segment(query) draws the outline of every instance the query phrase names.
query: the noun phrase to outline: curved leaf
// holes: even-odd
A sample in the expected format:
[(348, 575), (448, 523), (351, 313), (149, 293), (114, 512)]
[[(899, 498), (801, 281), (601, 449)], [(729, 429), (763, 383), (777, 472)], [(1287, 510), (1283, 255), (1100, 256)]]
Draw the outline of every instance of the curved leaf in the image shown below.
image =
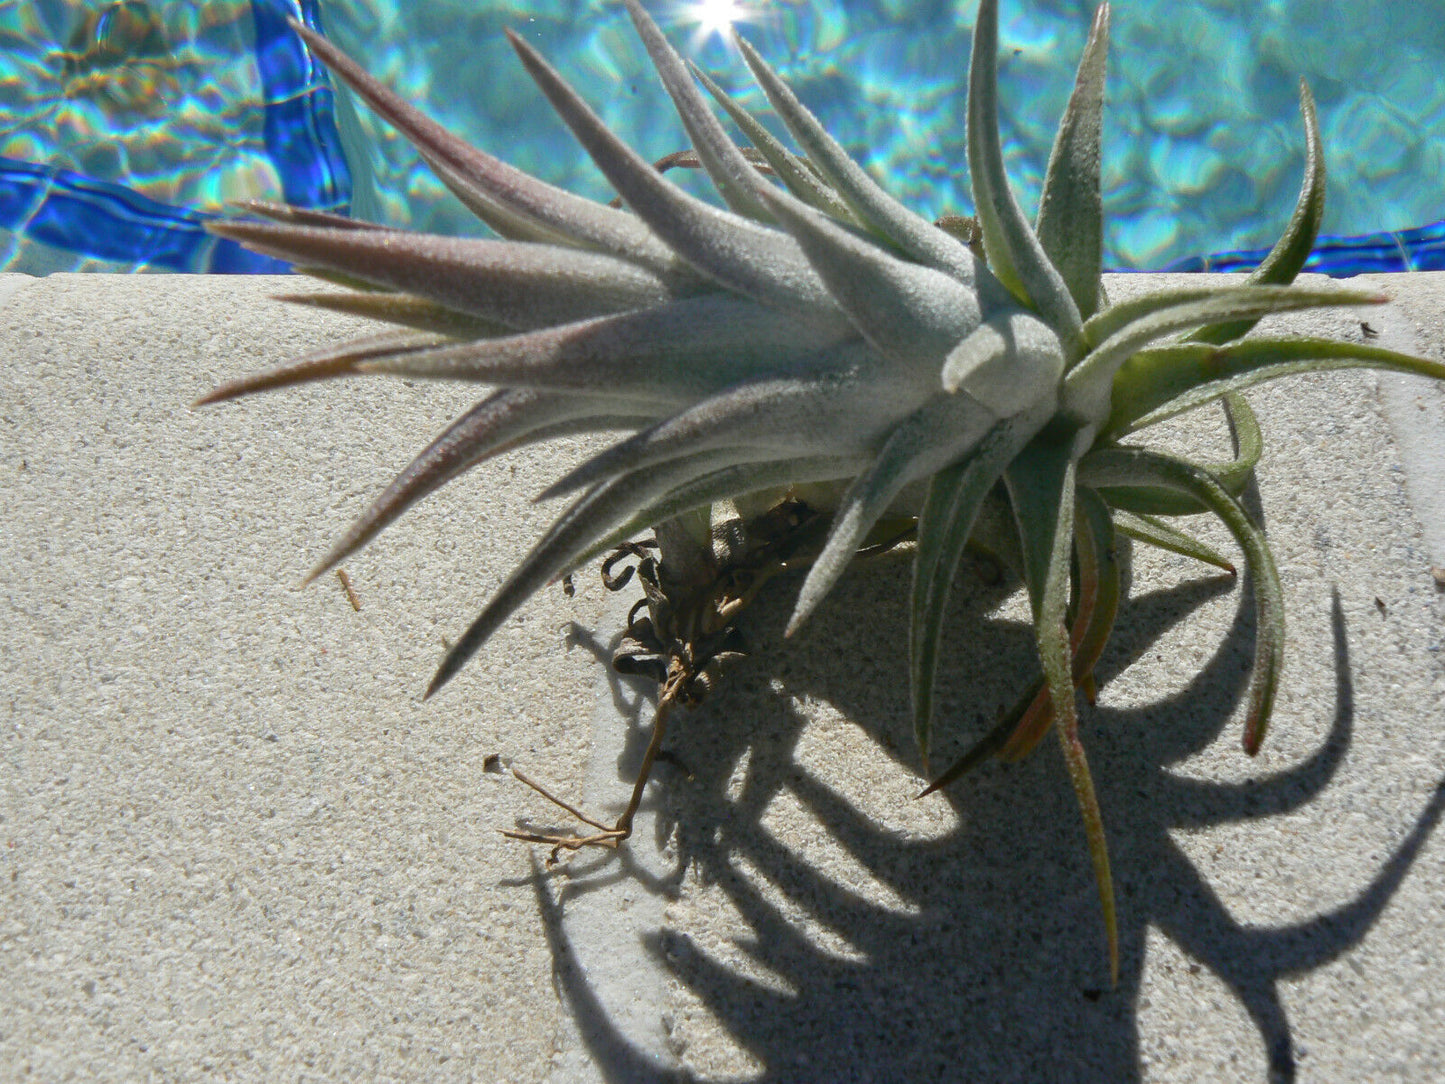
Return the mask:
[(1117, 532), (1135, 540), (1206, 563), (1234, 575), (1236, 571), (1235, 566), (1207, 544), (1152, 516), (1133, 513), (1116, 507), (1113, 512), (1114, 525)]
[[(1236, 496), (1240, 495), (1250, 480), (1263, 451), (1263, 440), (1256, 416), (1240, 392), (1227, 392), (1220, 398), (1235, 441), (1236, 454), (1234, 459), (1225, 463), (1201, 464), (1202, 468), (1218, 479), (1227, 491)], [(1113, 508), (1143, 517), (1194, 515), (1208, 510), (1188, 496), (1176, 490), (1139, 486), (1121, 490), (1106, 488), (1101, 490)], [(1187, 548), (1176, 551), (1214, 564), (1220, 563), (1205, 555), (1208, 548), (1186, 535), (1177, 532), (1176, 544), (1183, 540)], [(1159, 541), (1162, 548), (1171, 549), (1172, 545)], [(1174, 530), (1159, 523), (1160, 528), (1167, 532)]]
[(1111, 414), (1102, 432), (1105, 437), (1118, 438), (1207, 403), (1227, 393), (1284, 376), (1346, 368), (1368, 368), (1421, 374), (1445, 381), (1445, 363), (1357, 343), (1319, 339), (1254, 339), (1240, 340), (1225, 346), (1188, 343), (1138, 352), (1124, 363), (1115, 379)]
[(1101, 304), (1102, 238), (1102, 205), (1100, 178), (1102, 112), (1109, 36), (1110, 7), (1107, 2), (1098, 5), (1078, 69), (1075, 86), (1057, 132), (1044, 180), (1036, 227), (1039, 242), (1066, 284), (1082, 318), (1089, 319)]
[(1006, 467), (1033, 433), (1010, 420), (998, 423), (982, 440), (977, 450), (970, 458), (934, 474), (918, 524), (918, 545), (914, 560), (910, 606), (910, 669), (915, 735), (920, 753), (926, 765), (930, 751), (933, 699), (946, 605), (955, 574), (983, 503)]
[(1084, 330), (1084, 341), (1091, 349), (1065, 377), (1063, 395), (1064, 407), (1088, 419), (1104, 422), (1111, 409), (1116, 377), (1129, 359), (1149, 344), (1168, 335), (1217, 319), (1295, 311), (1304, 309), (1380, 303), (1388, 299), (1382, 294), (1330, 289), (1320, 290), (1273, 286), (1239, 286), (1162, 291), (1113, 306), (1092, 319)]
[(689, 64), (692, 73), (734, 121), (777, 174), (792, 194), (814, 208), (840, 220), (856, 224), (856, 216), (836, 192), (813, 173), (755, 118), (745, 110), (706, 74), (694, 65)]
[(1284, 646), (1284, 618), (1283, 595), (1275, 564), (1263, 532), (1252, 522), (1242, 505), (1205, 468), (1173, 457), (1133, 448), (1108, 448), (1088, 453), (1079, 464), (1080, 479), (1090, 485), (1116, 488), (1147, 486), (1178, 490), (1216, 514), (1224, 522), (1245, 554), (1246, 568), (1252, 580), (1257, 624), (1254, 663), (1244, 741), (1246, 753), (1257, 754), (1265, 734), (1275, 698)]
[[(1300, 78), (1301, 111), (1306, 135), (1306, 166), (1301, 190), (1291, 219), (1285, 231), (1265, 259), (1251, 274), (1248, 281), (1255, 284), (1287, 284), (1292, 282), (1303, 267), (1313, 249), (1324, 213), (1326, 172), (1315, 103), (1307, 82)], [(1258, 320), (1249, 319), (1204, 328), (1190, 336), (1193, 341), (1221, 344), (1240, 338), (1252, 330)]]
[(1053, 265), (1016, 201), (1005, 172), (998, 128), (997, 73), (998, 23), (997, 0), (980, 0), (974, 31), (968, 98), (967, 153), (976, 213), (982, 230), (990, 270), (1017, 298), (1037, 310), (1061, 337), (1069, 360), (1082, 355), (1080, 312), (1057, 268)]

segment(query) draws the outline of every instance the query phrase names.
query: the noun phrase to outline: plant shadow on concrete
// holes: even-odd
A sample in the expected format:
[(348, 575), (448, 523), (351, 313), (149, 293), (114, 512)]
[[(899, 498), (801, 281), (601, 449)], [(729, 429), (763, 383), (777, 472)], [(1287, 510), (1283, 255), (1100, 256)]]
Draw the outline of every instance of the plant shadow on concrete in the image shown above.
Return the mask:
[[(661, 792), (682, 868), (725, 897), (736, 948), (761, 969), (731, 967), (674, 929), (650, 934), (649, 949), (763, 1069), (755, 1079), (798, 1081), (940, 1079), (1125, 1081), (1142, 1077), (1138, 1015), (1146, 931), (1153, 925), (1229, 988), (1257, 1027), (1272, 1080), (1294, 1080), (1297, 1057), (1278, 986), (1282, 979), (1323, 966), (1358, 944), (1387, 904), (1445, 808), (1445, 781), (1367, 887), (1346, 905), (1285, 928), (1250, 928), (1235, 919), (1169, 833), (1280, 814), (1303, 806), (1327, 786), (1350, 746), (1354, 705), (1344, 614), (1337, 594), (1333, 606), (1335, 713), (1317, 751), (1284, 771), (1238, 785), (1183, 780), (1167, 770), (1217, 739), (1246, 691), (1253, 621), (1244, 605), (1210, 663), (1174, 696), (1136, 709), (1090, 708), (1085, 725), (1120, 891), (1121, 977), (1116, 990), (1107, 986), (1100, 919), (1074, 800), (1057, 750), (1010, 766), (992, 762), (932, 800), (951, 803), (958, 826), (941, 838), (915, 839), (879, 824), (814, 774), (794, 751), (807, 724), (794, 698), (826, 702), (862, 727), (878, 751), (914, 771), (903, 638), (906, 568), (854, 576), (801, 642), (779, 640), (787, 607), (759, 604), (752, 629), (761, 655), (737, 667), (707, 704), (677, 719), (668, 747), (687, 772), (658, 773), (648, 799)], [(1026, 625), (980, 619), (1007, 591), (974, 584), (948, 634), (960, 657), (940, 703), (1002, 710), (1029, 673), (1033, 637)], [(566, 894), (540, 875), (535, 882), (560, 989), (595, 1062), (607, 1080), (687, 1079), (629, 1046), (577, 965), (562, 922)], [(1097, 672), (1101, 687), (1201, 604), (1231, 589), (1231, 581), (1214, 578), (1134, 598)], [(766, 809), (781, 795), (802, 806), (848, 855), (907, 907), (884, 907), (808, 863), (763, 824)], [(849, 946), (842, 954), (799, 929), (799, 910)], [(570, 890), (586, 891), (588, 877), (615, 878), (617, 868), (587, 863), (574, 867)], [(960, 749), (992, 719), (970, 710), (954, 738)], [(633, 733), (619, 776), (623, 780), (647, 733)], [(740, 788), (735, 769), (748, 754)], [(956, 751), (941, 745), (937, 764)]]

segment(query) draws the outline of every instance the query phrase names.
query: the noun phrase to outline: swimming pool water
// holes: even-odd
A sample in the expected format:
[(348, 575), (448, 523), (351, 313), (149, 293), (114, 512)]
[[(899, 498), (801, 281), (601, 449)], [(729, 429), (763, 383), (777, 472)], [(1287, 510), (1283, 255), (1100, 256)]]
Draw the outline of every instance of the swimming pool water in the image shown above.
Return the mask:
[(316, 0), (209, 0), (203, 3), (161, 3), (150, 0), (0, 0), (0, 270), (105, 270), (276, 271), (285, 266), (209, 237), (202, 226), (231, 200), (259, 196), (344, 212), (349, 203), (350, 178), (335, 131), (333, 95), (324, 73), (286, 24), (288, 16), (316, 25)]
[[(444, 232), (477, 233), (479, 228), (397, 137), (364, 112), (337, 107), (280, 20), (285, 11), (306, 15), (380, 77), (480, 146), (546, 179), (601, 199), (611, 194), (520, 69), (501, 32), (508, 26), (531, 38), (625, 138), (654, 159), (684, 146), (684, 137), (619, 5), (561, 0), (509, 5), (462, 0), (211, 0), (201, 3), (0, 0), (0, 227), (25, 226), (26, 238), (1, 236), (0, 267), (165, 265), (162, 260), (82, 260), (40, 243), (34, 221), (15, 209), (42, 190), (52, 194), (99, 181), (155, 201), (156, 207), (122, 210), (118, 222), (189, 208), (195, 228), (229, 199), (250, 195), (334, 208), (351, 204), (364, 216)], [(1289, 216), (1304, 165), (1296, 83), (1304, 76), (1318, 99), (1330, 178), (1325, 233), (1367, 237), (1322, 247), (1321, 265), (1336, 272), (1445, 265), (1445, 227), (1445, 195), (1445, 23), (1429, 5), (1325, 0), (1123, 0), (1115, 3), (1105, 134), (1106, 258), (1115, 268), (1205, 266), (1200, 254), (1246, 250), (1242, 259), (1214, 258), (1208, 266), (1248, 265), (1248, 250), (1269, 247)], [(830, 128), (904, 200), (925, 214), (969, 211), (962, 109), (974, 2), (775, 0), (743, 5), (738, 26), (784, 74)], [(1033, 204), (1091, 13), (1093, 0), (1004, 0), (1001, 29), (1002, 124), (1010, 173), (1024, 206)], [(763, 103), (721, 37), (699, 32), (700, 3), (653, 3), (673, 41), (753, 108)], [(95, 241), (110, 225), (60, 227), (60, 200), (47, 239)]]

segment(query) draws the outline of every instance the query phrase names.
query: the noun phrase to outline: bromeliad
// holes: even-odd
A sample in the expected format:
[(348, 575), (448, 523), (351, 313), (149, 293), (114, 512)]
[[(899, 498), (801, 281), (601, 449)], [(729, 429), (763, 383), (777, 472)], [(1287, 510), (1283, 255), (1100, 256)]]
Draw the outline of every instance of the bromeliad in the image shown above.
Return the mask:
[[(787, 631), (798, 630), (861, 551), (914, 543), (909, 642), (915, 731), (926, 766), (948, 595), (970, 539), (998, 551), (1020, 574), (1031, 604), (1043, 678), (987, 736), (932, 784), (941, 787), (987, 755), (1024, 756), (1053, 726), (1082, 811), (1106, 924), (1111, 973), (1117, 973), (1116, 917), (1105, 835), (1079, 730), (1075, 698), (1107, 642), (1123, 593), (1117, 534), (1230, 567), (1224, 558), (1167, 520), (1210, 511), (1233, 533), (1250, 575), (1259, 629), (1243, 744), (1255, 753), (1268, 726), (1284, 644), (1281, 588), (1265, 539), (1238, 500), (1260, 454), (1260, 431), (1241, 391), (1265, 379), (1335, 367), (1364, 366), (1445, 376), (1445, 366), (1364, 344), (1245, 336), (1265, 314), (1385, 300), (1374, 292), (1290, 285), (1314, 242), (1323, 210), (1324, 168), (1313, 101), (1300, 87), (1308, 161), (1298, 205), (1280, 243), (1247, 282), (1211, 280), (1110, 305), (1102, 286), (1101, 124), (1110, 5), (1098, 6), (1032, 223), (1008, 187), (997, 127), (997, 0), (979, 2), (967, 100), (967, 156), (977, 219), (924, 220), (887, 194), (822, 127), (773, 69), (740, 37), (739, 52), (796, 147), (787, 149), (754, 116), (676, 53), (636, 0), (624, 1), (693, 147), (672, 162), (705, 170), (723, 207), (693, 197), (623, 143), (523, 38), (509, 35), (523, 66), (617, 192), (626, 209), (595, 203), (544, 183), (453, 137), (319, 36), (297, 27), (324, 63), (415, 145), (439, 178), (500, 237), (487, 241), (430, 236), (274, 205), (248, 207), (271, 222), (227, 221), (214, 231), (356, 290), (293, 298), (299, 303), (368, 316), (395, 329), (224, 386), (203, 402), (320, 378), (372, 373), (475, 382), (496, 387), (424, 450), (320, 562), (313, 576), (340, 563), (415, 502), (489, 455), (563, 435), (622, 429), (626, 435), (557, 480), (543, 495), (573, 499), (443, 659), (427, 693), (438, 691), (517, 608), (548, 582), (617, 547), (634, 558), (647, 598), (633, 613), (618, 667), (652, 675), (662, 686), (651, 748), (624, 818), (578, 837), (522, 836), (566, 848), (625, 839), (672, 706), (698, 700), (735, 644), (736, 615), (784, 569), (806, 569)], [(1159, 421), (1221, 399), (1236, 433), (1236, 459), (1210, 466), (1129, 441)], [(727, 133), (704, 90), (752, 145), (743, 149)]]

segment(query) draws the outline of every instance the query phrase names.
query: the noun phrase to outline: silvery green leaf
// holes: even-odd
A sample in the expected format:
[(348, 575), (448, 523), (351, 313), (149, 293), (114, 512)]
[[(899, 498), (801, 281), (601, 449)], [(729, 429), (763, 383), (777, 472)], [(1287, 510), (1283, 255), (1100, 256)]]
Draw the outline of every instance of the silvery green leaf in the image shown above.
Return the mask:
[(1053, 330), (1030, 312), (1014, 309), (993, 314), (949, 353), (942, 367), (941, 381), (944, 391), (966, 393), (988, 406), (999, 417), (1003, 418), (1056, 405), (1059, 379), (1064, 367), (1064, 350)]
[(1036, 642), (1062, 751), (1083, 819), (1104, 918), (1111, 978), (1117, 982), (1118, 958), (1117, 920), (1107, 845), (1092, 778), (1079, 734), (1070, 645), (1065, 623), (1069, 592), (1070, 558), (1073, 547), (1077, 434), (1058, 426), (1038, 435), (1003, 473), (1013, 505), (1023, 550), (1026, 582), (1033, 611)]
[(1115, 489), (1139, 486), (1173, 489), (1186, 494), (1218, 516), (1234, 536), (1245, 555), (1246, 570), (1253, 585), (1256, 619), (1255, 654), (1244, 740), (1245, 751), (1252, 755), (1257, 753), (1265, 735), (1277, 689), (1284, 648), (1284, 618), (1283, 595), (1274, 561), (1262, 531), (1253, 523), (1244, 508), (1208, 471), (1187, 461), (1141, 449), (1117, 447), (1093, 450), (1080, 461), (1079, 476), (1082, 483)]
[(1033, 432), (1010, 420), (1000, 422), (980, 441), (976, 453), (941, 470), (933, 476), (918, 525), (918, 546), (914, 561), (910, 608), (910, 671), (916, 741), (926, 765), (930, 751), (934, 693), (946, 604), (955, 575), (981, 506), (1006, 467)]
[(900, 248), (904, 253), (923, 264), (948, 273), (965, 284), (973, 284), (978, 276), (979, 262), (967, 247), (906, 207), (882, 189), (825, 130), (746, 40), (736, 37), (742, 55), (770, 102), (805, 155), (861, 221)]
[[(1313, 249), (1324, 213), (1326, 172), (1315, 103), (1307, 83), (1300, 79), (1301, 108), (1306, 138), (1306, 163), (1303, 183), (1295, 209), (1284, 233), (1262, 262), (1249, 277), (1249, 282), (1256, 284), (1290, 284), (1303, 267)], [(1242, 320), (1202, 329), (1191, 336), (1192, 340), (1220, 344), (1240, 338), (1255, 326), (1256, 320)]]
[[(1111, 983), (1117, 984), (1119, 971), (1119, 942), (1117, 912), (1107, 841), (1102, 817), (1085, 751), (1079, 733), (1077, 707), (1074, 692), (1074, 667), (1068, 639), (1062, 627), (1036, 623), (1041, 661), (1055, 719), (1055, 729), (1080, 810), (1096, 880), (1106, 937), (1106, 949)], [(1082, 488), (1078, 491), (1082, 509), (1081, 563), (1094, 565), (1093, 575), (1100, 576), (1099, 562), (1111, 562), (1112, 530), (1102, 502), (1090, 499), (1090, 491)], [(1104, 596), (1092, 612), (1099, 620), (1086, 622), (1084, 653), (1096, 659), (1111, 631), (1118, 591), (1117, 567), (1111, 564), (1113, 580), (1099, 585)], [(1067, 594), (1068, 543), (1056, 544), (1056, 565), (1048, 592)], [(1073, 529), (1060, 524), (1059, 535), (1073, 535)], [(1053, 607), (1046, 601), (1046, 613)]]
[(965, 395), (939, 396), (896, 425), (873, 463), (854, 482), (842, 498), (823, 551), (813, 565), (801, 589), (785, 634), (792, 635), (833, 587), (871, 529), (905, 485), (929, 475), (970, 454), (998, 419)]
[(668, 94), (672, 99), (700, 162), (726, 205), (735, 212), (765, 222), (771, 221), (771, 211), (759, 194), (767, 184), (728, 136), (695, 86), (683, 62), (636, 0), (623, 1)]
[(1102, 203), (1100, 181), (1102, 114), (1109, 35), (1110, 5), (1102, 2), (1097, 8), (1076, 77), (1075, 86), (1056, 136), (1044, 180), (1036, 228), (1040, 243), (1066, 284), (1082, 318), (1092, 317), (1101, 304), (1102, 247)]
[(632, 260), (664, 275), (682, 272), (684, 278), (694, 278), (692, 271), (679, 266), (679, 258), (635, 217), (548, 185), (459, 139), (364, 71), (360, 66), (324, 38), (293, 20), (290, 26), (324, 62), (369, 104), (375, 113), (407, 137), (463, 203), (505, 238), (584, 245)]
[(208, 226), (212, 233), (245, 243), (255, 251), (298, 262), (334, 268), (376, 284), (422, 296), (450, 309), (522, 330), (662, 303), (673, 298), (674, 290), (655, 273), (629, 261), (595, 252), (547, 244), (457, 238), (389, 230), (344, 230), (226, 220)]
[(794, 313), (800, 319), (826, 326), (838, 311), (791, 236), (746, 218), (712, 207), (677, 187), (610, 131), (565, 80), (527, 42), (509, 31), (509, 39), (527, 69), (559, 115), (629, 207), (685, 261), (721, 285), (766, 304)]
[(596, 485), (565, 510), (517, 567), (507, 577), (471, 625), (447, 653), (423, 696), (428, 699), (449, 681), (513, 612), (552, 579), (571, 570), (597, 543), (667, 492), (731, 463), (728, 451), (712, 451), (680, 458), (645, 471), (630, 472)]
[(976, 212), (981, 227), (990, 271), (1022, 301), (1035, 309), (1053, 328), (1063, 342), (1069, 361), (1082, 354), (1080, 313), (1059, 272), (1050, 261), (1019, 206), (1006, 177), (998, 129), (997, 72), (997, 0), (980, 0), (974, 31), (968, 101), (967, 154)]
[[(1234, 496), (1242, 495), (1263, 452), (1263, 437), (1253, 412), (1240, 392), (1227, 392), (1220, 399), (1234, 435), (1237, 452), (1234, 459), (1225, 463), (1206, 463), (1199, 465), (1214, 477)], [(1189, 496), (1177, 490), (1157, 487), (1135, 486), (1120, 490), (1105, 490), (1114, 508), (1131, 512), (1141, 517), (1193, 515), (1208, 510)]]
[(645, 424), (653, 415), (634, 409), (629, 412), (625, 403), (609, 403), (612, 413), (588, 397), (524, 389), (510, 388), (493, 393), (453, 422), (393, 480), (366, 512), (356, 520), (307, 575), (304, 582), (310, 582), (360, 549), (405, 511), (448, 482), (484, 460), (525, 445), (567, 435)]
[[(745, 382), (704, 400), (583, 463), (543, 492), (548, 498), (570, 492), (622, 471), (633, 471), (706, 449), (726, 447), (734, 449), (738, 462), (830, 454), (848, 456), (875, 452), (897, 421), (915, 411), (926, 398), (902, 381), (880, 384), (866, 368), (830, 367), (826, 374), (801, 370), (795, 375)], [(861, 363), (872, 354), (860, 344), (853, 349)]]
[(1324, 339), (1245, 339), (1222, 346), (1188, 343), (1137, 353), (1122, 366), (1114, 382), (1113, 409), (1103, 432), (1111, 438), (1123, 436), (1203, 405), (1227, 393), (1285, 376), (1344, 368), (1365, 368), (1414, 373), (1445, 381), (1445, 364), (1379, 347)]
[(833, 335), (739, 297), (713, 294), (519, 334), (462, 342), (448, 341), (428, 349), (371, 358), (356, 367), (362, 371), (441, 379), (590, 392), (598, 396), (684, 405), (721, 392), (743, 380), (764, 377), (810, 358), (852, 333), (843, 323)]
[(693, 74), (724, 109), (766, 160), (793, 195), (814, 208), (840, 220), (856, 224), (857, 218), (835, 191), (823, 182), (794, 155), (755, 118), (744, 109), (706, 74), (694, 65), (689, 65)]
[(834, 298), (863, 336), (900, 368), (900, 378), (913, 373), (930, 385), (952, 346), (979, 324), (980, 314), (977, 294), (945, 273), (898, 258), (788, 194), (777, 191), (766, 198), (778, 221), (793, 235)]
[[(1072, 659), (1071, 670), (1073, 685), (1081, 686), (1090, 679), (1107, 643), (1116, 620), (1122, 587), (1122, 569), (1116, 553), (1116, 538), (1108, 507), (1096, 491), (1082, 485), (1077, 489), (1074, 541), (1075, 601), (1071, 611), (1069, 641)], [(1011, 763), (1029, 755), (1046, 734), (1054, 719), (1051, 695), (1042, 680), (1026, 696), (1022, 713), (1012, 714), (1017, 722), (1005, 741), (997, 750), (998, 759)]]

